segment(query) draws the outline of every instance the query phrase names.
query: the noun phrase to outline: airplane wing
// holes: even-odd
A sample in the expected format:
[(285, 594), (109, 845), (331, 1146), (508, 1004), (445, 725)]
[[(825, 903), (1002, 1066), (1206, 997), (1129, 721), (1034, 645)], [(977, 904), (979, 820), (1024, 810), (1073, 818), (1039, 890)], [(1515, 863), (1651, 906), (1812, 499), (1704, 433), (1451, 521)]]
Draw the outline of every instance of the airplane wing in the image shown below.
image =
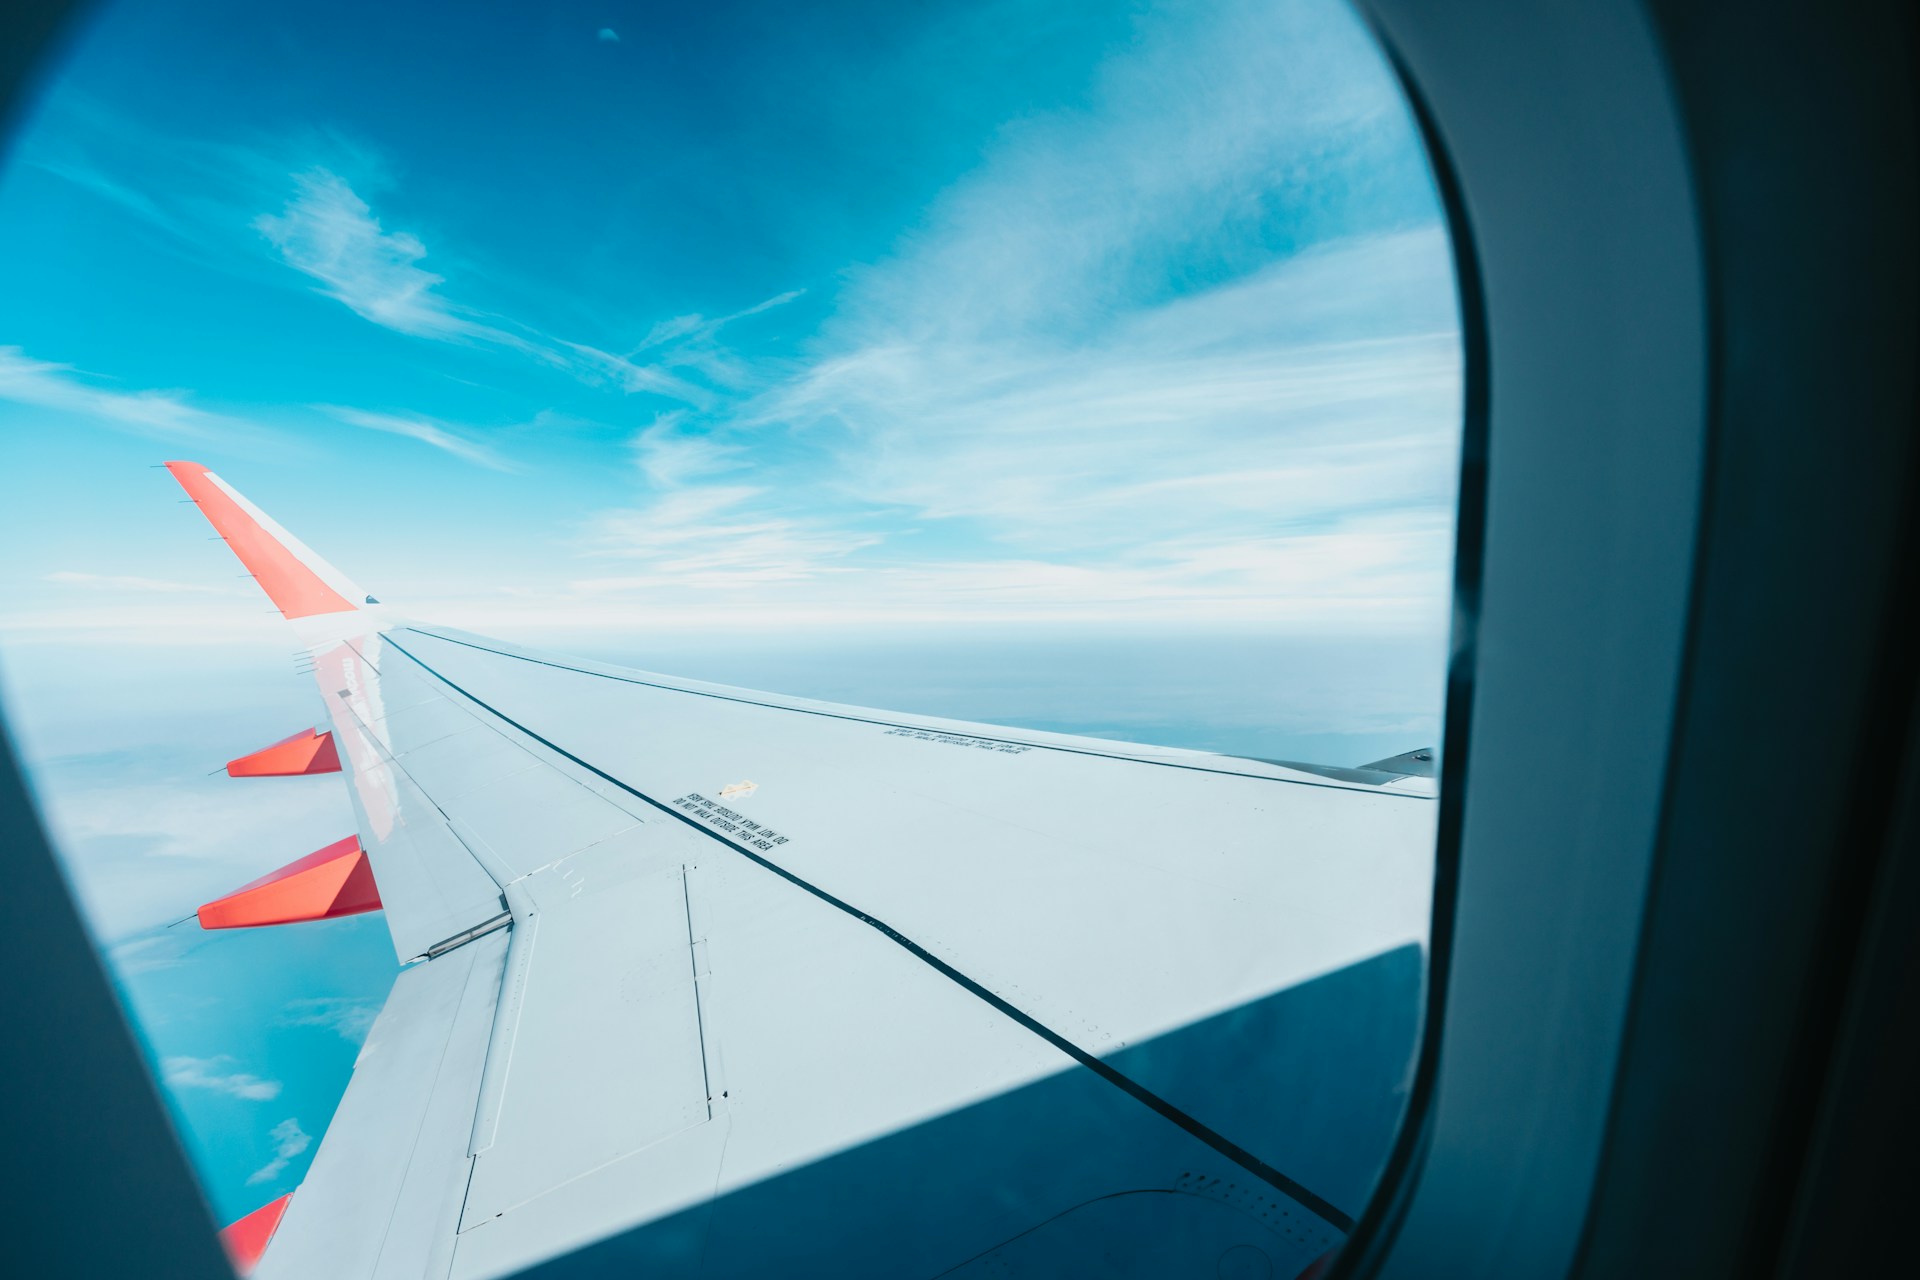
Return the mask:
[(255, 1241), (260, 1279), (536, 1275), (1297, 1276), (1339, 1243), (1364, 1201), (1397, 1123), (1418, 1029), (1435, 821), (1434, 782), (1408, 773), (1299, 766), (870, 710), (625, 670), (405, 620), (355, 586), (202, 466), (166, 464), (301, 636), (328, 712), (326, 731), (269, 750), (337, 763), (354, 799), (356, 835), (203, 909), (202, 921), (248, 924), (382, 908), (403, 968), (305, 1180)]

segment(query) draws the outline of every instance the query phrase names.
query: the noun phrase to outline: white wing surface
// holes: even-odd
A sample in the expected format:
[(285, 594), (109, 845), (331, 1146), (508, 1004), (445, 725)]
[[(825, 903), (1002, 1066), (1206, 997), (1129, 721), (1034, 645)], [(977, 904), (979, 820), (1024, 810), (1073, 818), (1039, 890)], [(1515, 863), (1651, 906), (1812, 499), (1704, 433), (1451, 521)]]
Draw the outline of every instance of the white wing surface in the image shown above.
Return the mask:
[(1417, 1025), (1435, 818), (1432, 782), (1391, 772), (1310, 768), (882, 712), (694, 682), (538, 652), (392, 616), (201, 467), (168, 465), (299, 631), (310, 652), (402, 972), (330, 1129), (257, 1267), (259, 1277), (485, 1277), (533, 1267), (559, 1275), (1297, 1275), (1343, 1238), (1392, 1136)]

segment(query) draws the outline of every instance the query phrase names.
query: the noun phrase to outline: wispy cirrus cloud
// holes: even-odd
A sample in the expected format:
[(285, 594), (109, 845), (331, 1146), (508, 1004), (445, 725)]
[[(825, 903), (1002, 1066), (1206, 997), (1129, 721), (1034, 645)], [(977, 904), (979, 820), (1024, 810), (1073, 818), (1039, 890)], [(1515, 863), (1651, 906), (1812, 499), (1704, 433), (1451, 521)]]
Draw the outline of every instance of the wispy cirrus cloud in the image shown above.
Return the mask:
[[(760, 421), (798, 425), (834, 440), (838, 485), (866, 502), (907, 505), (925, 517), (989, 519), (1000, 538), (1069, 550), (1184, 535), (1207, 527), (1240, 534), (1370, 510), (1449, 506), (1460, 391), (1458, 343), (1448, 323), (1451, 282), (1444, 238), (1436, 231), (1366, 238), (1290, 259), (1252, 278), (1130, 313), (1097, 338), (1066, 344), (1037, 335), (1021, 341), (905, 341), (886, 327), (763, 398), (749, 412)], [(1357, 281), (1391, 296), (1412, 315), (1368, 315), (1353, 303)]]
[(365, 429), (412, 439), (460, 459), (488, 469), (505, 472), (515, 471), (516, 467), (491, 447), (442, 422), (422, 417), (375, 413), (341, 406), (316, 406), (343, 422)]
[(0, 400), (79, 417), (117, 430), (158, 439), (209, 442), (261, 435), (260, 429), (238, 419), (196, 406), (183, 390), (129, 390), (69, 365), (35, 359), (16, 346), (0, 346)]
[(651, 424), (632, 437), (631, 446), (637, 466), (651, 484), (659, 490), (673, 489), (738, 467), (745, 461), (748, 451), (745, 445), (724, 443), (708, 435), (686, 429), (687, 416), (683, 411), (658, 415)]
[(656, 378), (662, 365), (700, 377), (709, 392), (674, 397), (703, 410), (728, 403), (730, 398), (761, 389), (780, 376), (732, 349), (722, 335), (729, 326), (787, 305), (805, 295), (803, 288), (782, 291), (750, 306), (713, 318), (695, 313), (674, 316), (655, 322), (622, 360), (630, 363), (643, 356), (653, 363), (640, 367)]
[(140, 220), (183, 241), (194, 238), (188, 223), (146, 193), (77, 158), (62, 160), (41, 160), (36, 167), (74, 184), (111, 203), (119, 205)]
[(280, 212), (259, 214), (252, 224), (291, 267), (320, 282), (321, 291), (372, 322), (405, 334), (441, 338), (480, 339), (518, 346), (525, 340), (467, 317), (436, 289), (445, 279), (419, 265), (428, 249), (415, 234), (385, 229), (368, 204), (343, 177), (317, 166), (291, 175), (292, 193)]
[(273, 1145), (274, 1156), (264, 1165), (250, 1174), (245, 1181), (251, 1186), (272, 1182), (282, 1175), (292, 1160), (305, 1153), (312, 1145), (312, 1138), (302, 1128), (296, 1119), (290, 1118), (275, 1125), (268, 1133)]
[(811, 366), (743, 409), (740, 426), (798, 428), (833, 444), (838, 481), (851, 496), (915, 509), (923, 518), (989, 520), (998, 539), (1032, 550), (1083, 555), (1207, 533), (1234, 538), (1352, 522), (1370, 512), (1449, 507), (1460, 388), (1451, 258), (1405, 101), (1357, 21), (1324, 5), (1225, 4), (1199, 18), (1160, 15), (1143, 26), (1142, 40), (1104, 65), (1091, 106), (1018, 121), (974, 172), (942, 194), (897, 254), (855, 273)]
[(787, 515), (769, 490), (749, 485), (703, 485), (670, 493), (646, 508), (601, 513), (587, 527), (583, 544), (597, 554), (620, 559), (631, 571), (579, 584), (582, 590), (628, 590), (651, 587), (677, 592), (705, 593), (806, 582), (843, 569), (837, 564), (851, 553), (880, 541), (880, 534), (847, 527), (843, 521)]
[(900, 608), (924, 616), (1151, 616), (1175, 607), (1199, 616), (1363, 625), (1444, 618), (1460, 402), (1460, 362), (1450, 253), (1410, 118), (1389, 73), (1352, 16), (1312, 6), (1224, 5), (1200, 19), (1157, 16), (1101, 70), (1092, 104), (1012, 123), (974, 171), (945, 190), (888, 257), (854, 269), (804, 360), (741, 383), (742, 395), (657, 418), (632, 443), (652, 503), (594, 519), (584, 546), (645, 566), (645, 573), (579, 579), (578, 592), (640, 592), (654, 610), (712, 611), (731, 588), (758, 607), (869, 616)]
[[(273, 433), (237, 416), (200, 408), (184, 390), (128, 390), (117, 387), (110, 380), (64, 364), (32, 358), (18, 347), (0, 346), (0, 400), (42, 409), (126, 433), (182, 443), (224, 446), (279, 438)], [(321, 405), (312, 407), (357, 427), (408, 437), (479, 466), (501, 471), (515, 471), (515, 466), (487, 444), (444, 422), (418, 415), (384, 414), (343, 406)], [(46, 575), (46, 580), (73, 585), (115, 586), (131, 590), (168, 590), (167, 586), (148, 580), (64, 572)]]
[(548, 362), (567, 369), (580, 380), (599, 385), (608, 385), (623, 391), (650, 393), (689, 404), (710, 405), (715, 399), (711, 392), (681, 376), (673, 369), (694, 362), (688, 361), (646, 364), (584, 344), (560, 339), (547, 338), (548, 347), (540, 356)]
[(580, 619), (680, 614), (710, 618), (733, 603), (774, 616), (949, 619), (1149, 619), (1176, 608), (1186, 617), (1314, 628), (1424, 626), (1444, 617), (1460, 388), (1458, 342), (1446, 324), (1451, 286), (1445, 240), (1434, 230), (1332, 244), (1241, 280), (1155, 307), (1137, 308), (1095, 342), (905, 341), (876, 328), (866, 341), (824, 358), (720, 420), (687, 412), (663, 415), (633, 438), (634, 460), (654, 500), (589, 521), (582, 548), (636, 570), (576, 579), (566, 600), (542, 596), (543, 606)]
[(234, 1061), (224, 1054), (213, 1057), (170, 1056), (162, 1060), (162, 1078), (168, 1086), (178, 1089), (206, 1089), (246, 1101), (268, 1101), (279, 1096), (283, 1088), (278, 1080), (264, 1079), (251, 1073), (226, 1070)]
[[(713, 402), (711, 391), (682, 375), (681, 370), (716, 367), (708, 338), (715, 328), (738, 315), (698, 327), (678, 341), (659, 348), (648, 362), (613, 353), (592, 344), (556, 336), (538, 326), (461, 303), (441, 288), (448, 279), (422, 265), (430, 250), (420, 234), (388, 227), (347, 177), (319, 165), (290, 175), (291, 192), (278, 212), (258, 215), (252, 223), (287, 265), (320, 283), (320, 291), (373, 323), (402, 334), (458, 344), (496, 346), (558, 370), (582, 382), (704, 406)], [(755, 310), (787, 300), (788, 294)]]
[[(108, 201), (160, 234), (160, 243), (201, 266), (265, 283), (306, 280), (320, 293), (386, 330), (424, 340), (503, 350), (589, 385), (705, 405), (713, 399), (697, 378), (683, 376), (682, 368), (718, 363), (693, 340), (683, 355), (664, 348), (645, 361), (608, 351), (604, 345), (554, 335), (537, 318), (517, 317), (476, 306), (444, 272), (429, 240), (419, 230), (390, 221), (376, 205), (395, 185), (378, 152), (335, 133), (242, 144), (158, 135), (140, 123), (65, 97), (59, 104), (69, 130), (54, 153), (34, 153), (25, 162)], [(172, 181), (164, 185), (128, 176), (159, 158)]]

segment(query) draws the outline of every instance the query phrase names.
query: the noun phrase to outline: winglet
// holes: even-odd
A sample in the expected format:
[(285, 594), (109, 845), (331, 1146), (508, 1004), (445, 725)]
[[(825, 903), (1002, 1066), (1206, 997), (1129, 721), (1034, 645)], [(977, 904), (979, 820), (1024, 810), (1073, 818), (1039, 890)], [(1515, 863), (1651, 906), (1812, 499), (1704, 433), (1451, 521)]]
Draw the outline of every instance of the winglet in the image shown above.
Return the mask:
[(168, 461), (165, 466), (269, 596), (284, 617), (291, 619), (355, 610), (357, 606), (316, 573), (315, 562), (330, 569), (201, 464), (184, 461)]
[(202, 929), (243, 928), (333, 918), (381, 909), (382, 905), (369, 862), (356, 837), (351, 835), (310, 854), (219, 899), (201, 906), (196, 913)]
[(261, 1259), (287, 1208), (292, 1195), (290, 1192), (235, 1221), (220, 1231), (220, 1239), (236, 1272), (243, 1277), (251, 1272)]

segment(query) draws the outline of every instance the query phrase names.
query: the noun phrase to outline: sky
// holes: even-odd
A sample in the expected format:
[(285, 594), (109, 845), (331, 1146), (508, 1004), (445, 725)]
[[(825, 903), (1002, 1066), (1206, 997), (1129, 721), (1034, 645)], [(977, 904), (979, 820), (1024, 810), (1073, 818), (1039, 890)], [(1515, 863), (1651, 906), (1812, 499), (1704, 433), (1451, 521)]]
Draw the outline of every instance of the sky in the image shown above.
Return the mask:
[(0, 454), (15, 483), (0, 514), (0, 690), (34, 789), (220, 1213), (233, 1218), (298, 1182), (393, 969), (378, 918), (212, 939), (166, 925), (199, 903), (350, 830), (346, 795), (327, 779), (238, 783), (207, 771), (314, 721), (318, 700), (294, 667), (292, 638), (155, 465), (172, 457), (203, 461), (379, 597), (415, 617), (677, 674), (900, 709), (1222, 751), (1351, 764), (1438, 741), (1459, 424), (1460, 358), (1450, 257), (1430, 174), (1405, 102), (1361, 22), (1337, 0), (1222, 0), (1206, 3), (256, 5), (122, 0), (99, 7), (13, 138), (0, 182)]

